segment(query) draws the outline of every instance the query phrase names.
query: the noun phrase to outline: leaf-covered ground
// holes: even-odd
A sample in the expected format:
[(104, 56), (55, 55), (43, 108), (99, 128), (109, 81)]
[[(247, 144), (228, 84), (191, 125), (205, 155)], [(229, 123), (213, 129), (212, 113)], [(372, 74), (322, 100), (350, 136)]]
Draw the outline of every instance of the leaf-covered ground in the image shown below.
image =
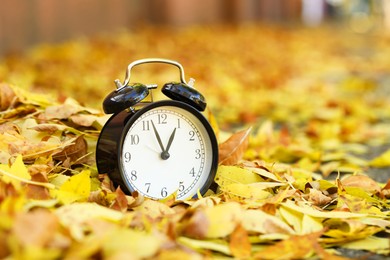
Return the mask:
[[(384, 258), (390, 254), (390, 152), (387, 148), (390, 140), (390, 37), (377, 33), (363, 36), (349, 33), (346, 29), (324, 28), (314, 30), (257, 25), (246, 25), (238, 27), (217, 26), (176, 29), (146, 27), (133, 32), (123, 31), (97, 37), (78, 39), (64, 44), (39, 46), (26, 53), (5, 57), (0, 66), (0, 206), (0, 258), (19, 259), (136, 259), (140, 258), (193, 259), (234, 257), (240, 259), (343, 259), (356, 249), (362, 257)], [(137, 194), (127, 195), (112, 186), (107, 175), (96, 171), (94, 152), (99, 131), (108, 117), (101, 112), (100, 104), (105, 95), (114, 89), (113, 79), (123, 79), (126, 66), (134, 60), (146, 57), (160, 57), (176, 60), (183, 64), (187, 77), (196, 78), (196, 86), (206, 97), (209, 109), (206, 114), (217, 133), (220, 145), (220, 163), (216, 178), (216, 188), (200, 199), (179, 202), (170, 197), (160, 202), (143, 198)], [(159, 65), (147, 66), (132, 73), (132, 79), (146, 83), (161, 83), (178, 79), (178, 71)], [(156, 91), (155, 99), (163, 98)]]

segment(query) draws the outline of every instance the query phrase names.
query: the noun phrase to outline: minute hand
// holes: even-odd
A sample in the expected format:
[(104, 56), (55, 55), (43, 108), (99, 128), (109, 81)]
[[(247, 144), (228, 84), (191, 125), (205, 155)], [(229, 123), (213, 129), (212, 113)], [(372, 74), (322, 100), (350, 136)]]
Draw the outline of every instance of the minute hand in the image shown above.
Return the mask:
[(151, 119), (152, 126), (158, 142), (160, 146), (162, 153), (165, 151), (164, 147), (161, 140), (160, 136), (152, 120)]

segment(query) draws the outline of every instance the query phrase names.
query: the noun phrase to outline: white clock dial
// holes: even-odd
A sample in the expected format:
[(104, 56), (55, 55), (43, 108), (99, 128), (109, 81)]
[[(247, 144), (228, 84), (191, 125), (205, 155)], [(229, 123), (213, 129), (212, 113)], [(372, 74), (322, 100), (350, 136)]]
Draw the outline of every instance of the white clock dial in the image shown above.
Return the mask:
[(150, 108), (131, 119), (131, 123), (124, 136), (120, 156), (120, 165), (123, 178), (132, 191), (136, 190), (145, 196), (155, 199), (162, 199), (176, 192), (176, 198), (182, 200), (193, 197), (210, 180), (210, 172), (213, 165), (213, 146), (209, 131), (200, 118), (181, 106), (161, 105)]

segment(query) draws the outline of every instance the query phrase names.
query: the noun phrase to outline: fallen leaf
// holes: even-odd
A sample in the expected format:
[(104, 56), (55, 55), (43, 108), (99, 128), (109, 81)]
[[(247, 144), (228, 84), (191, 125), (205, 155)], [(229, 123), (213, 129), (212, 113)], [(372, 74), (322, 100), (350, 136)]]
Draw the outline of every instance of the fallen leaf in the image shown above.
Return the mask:
[(383, 197), (390, 198), (390, 179), (389, 179), (384, 187), (382, 188), (381, 193)]
[(173, 215), (175, 212), (174, 210), (165, 204), (161, 202), (149, 199), (145, 199), (142, 204), (135, 208), (134, 209), (138, 211), (143, 213), (152, 219), (156, 219), (165, 216)]
[(196, 210), (189, 219), (188, 221), (183, 223), (183, 227), (182, 234), (191, 238), (199, 239), (203, 239), (206, 238), (206, 237), (210, 224), (209, 220), (203, 210)]
[(275, 216), (266, 213), (260, 210), (247, 210), (242, 213), (242, 226), (249, 232), (254, 233), (254, 232), (262, 234), (295, 234), (295, 231), (285, 222), (279, 218)]
[(72, 135), (70, 138), (63, 142), (63, 143), (67, 145), (60, 151), (52, 154), (53, 158), (60, 161), (64, 161), (68, 159), (72, 162), (76, 162), (80, 163), (84, 162), (81, 159), (87, 154), (88, 146), (86, 141), (82, 135), (74, 137)]
[(238, 200), (244, 199), (255, 200), (260, 200), (268, 198), (272, 196), (272, 194), (271, 193), (260, 188), (255, 185), (258, 183), (251, 184), (234, 183), (230, 184), (227, 184), (223, 186), (221, 186), (221, 190), (229, 197), (231, 198), (235, 198)]
[(150, 258), (154, 256), (158, 251), (162, 244), (163, 238), (153, 234), (142, 231), (119, 228), (117, 228), (104, 237), (103, 252), (103, 258), (124, 259), (141, 259)]
[(8, 84), (2, 83), (0, 83), (0, 111), (2, 111), (6, 110), (12, 106), (17, 103), (18, 99), (12, 87), (11, 88)]
[(303, 202), (301, 203), (297, 203), (297, 204), (290, 200), (286, 200), (288, 201), (281, 203), (281, 206), (310, 216), (320, 218), (338, 218), (342, 219), (347, 218), (354, 218), (365, 217), (368, 215), (363, 213), (362, 214), (358, 213), (347, 212), (333, 211), (328, 211), (320, 210), (316, 208), (312, 207), (308, 204)]
[(77, 125), (86, 127), (90, 127), (94, 125), (95, 123), (99, 118), (98, 116), (89, 114), (77, 114), (69, 117), (70, 122), (71, 121)]
[[(48, 188), (38, 185), (31, 184), (27, 184), (26, 187), (26, 195), (29, 199), (42, 200), (47, 200), (51, 198), (50, 195)], [(48, 183), (48, 179), (44, 173), (37, 173), (33, 175), (32, 174), (31, 181), (35, 182), (44, 183)]]
[(61, 132), (66, 130), (70, 127), (65, 126), (67, 125), (56, 124), (52, 124), (46, 123), (48, 124), (38, 124), (34, 126), (28, 128), (31, 130), (34, 130), (40, 132), (45, 132), (51, 135), (58, 131), (62, 131)]
[(124, 217), (123, 213), (98, 205), (94, 203), (77, 203), (68, 204), (61, 207), (55, 210), (55, 214), (59, 219), (62, 225), (63, 225), (69, 229), (71, 233), (73, 238), (80, 241), (85, 237), (86, 233), (85, 234), (86, 229), (85, 228), (88, 223), (94, 219), (101, 219), (106, 221), (110, 221), (116, 223), (123, 219)]
[(128, 201), (126, 197), (126, 195), (120, 188), (120, 186), (119, 185), (115, 191), (115, 194), (116, 196), (113, 203), (110, 206), (110, 208), (123, 212), (126, 212), (128, 208)]
[(74, 175), (67, 180), (61, 186), (58, 190), (52, 190), (49, 192), (63, 204), (68, 204), (77, 201), (86, 201), (90, 194), (91, 189), (90, 170), (83, 170), (83, 171)]
[(347, 177), (342, 179), (341, 182), (344, 187), (356, 187), (361, 188), (365, 191), (371, 194), (374, 194), (381, 191), (381, 187), (378, 185), (379, 184), (369, 177), (365, 175), (351, 175)]
[(213, 238), (224, 237), (232, 233), (235, 229), (237, 225), (241, 222), (242, 216), (242, 210), (239, 204), (235, 202), (227, 202), (229, 203), (220, 204), (210, 208), (205, 208), (205, 216), (208, 221), (206, 236), (208, 238)]
[(237, 164), (242, 157), (244, 153), (248, 146), (249, 140), (249, 135), (251, 131), (251, 128), (247, 128), (249, 129), (238, 132), (233, 135), (227, 140), (219, 145), (219, 164), (222, 165), (232, 165)]
[(369, 161), (369, 165), (375, 167), (386, 167), (390, 166), (390, 150), (388, 150), (386, 151), (377, 157)]
[(371, 236), (355, 241), (344, 244), (341, 246), (344, 248), (369, 251), (376, 254), (382, 254), (386, 256), (390, 255), (390, 240), (387, 238), (383, 238)]
[(229, 246), (232, 256), (238, 259), (244, 259), (248, 258), (251, 254), (251, 249), (252, 247), (249, 238), (247, 230), (240, 225), (237, 225), (235, 229), (231, 234), (230, 237)]
[(59, 227), (59, 221), (56, 216), (49, 211), (43, 209), (39, 209), (34, 211), (25, 213), (21, 213), (17, 215), (14, 224), (12, 228), (12, 233), (15, 235), (17, 239), (22, 245), (27, 247), (32, 246), (41, 247), (47, 245), (54, 237)]
[(216, 177), (215, 179), (218, 185), (223, 188), (225, 186), (231, 184), (237, 183), (246, 184), (250, 184), (260, 182), (264, 180), (257, 174), (250, 170), (237, 166), (230, 166), (220, 165), (217, 170)]
[(43, 115), (46, 120), (55, 119), (67, 119), (71, 117), (73, 115), (77, 114), (81, 112), (88, 112), (94, 114), (98, 114), (100, 113), (96, 110), (89, 108), (83, 107), (75, 100), (71, 98), (67, 98), (63, 104), (58, 105), (48, 106), (45, 110)]
[(21, 155), (18, 155), (15, 160), (12, 164), (11, 166), (2, 164), (0, 166), (0, 175), (2, 180), (7, 183), (12, 183), (15, 188), (19, 189), (21, 188), (21, 183), (31, 180), (31, 176), (28, 172), (28, 170), (24, 163)]
[(323, 206), (329, 203), (333, 200), (332, 198), (323, 194), (324, 193), (319, 190), (315, 189), (311, 188), (313, 189), (309, 189), (309, 193), (307, 197), (308, 200), (314, 204), (312, 205), (319, 206)]
[(198, 249), (199, 251), (204, 250), (210, 250), (221, 253), (225, 255), (231, 255), (229, 245), (226, 241), (222, 240), (201, 240), (193, 239), (185, 237), (180, 237), (177, 239), (178, 243), (179, 243), (191, 248)]
[(317, 240), (322, 234), (322, 232), (316, 232), (305, 235), (299, 236), (292, 236), (288, 239), (279, 242), (272, 246), (267, 247), (266, 249), (262, 250), (255, 254), (254, 258), (257, 259), (303, 259), (312, 256), (314, 253), (314, 247), (319, 247)]

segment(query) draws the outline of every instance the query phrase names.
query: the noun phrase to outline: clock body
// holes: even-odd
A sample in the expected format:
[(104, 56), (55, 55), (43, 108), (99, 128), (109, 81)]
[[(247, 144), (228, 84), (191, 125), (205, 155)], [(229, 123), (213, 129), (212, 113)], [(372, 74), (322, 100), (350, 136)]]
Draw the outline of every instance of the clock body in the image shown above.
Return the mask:
[(164, 100), (145, 105), (137, 110), (125, 110), (112, 116), (102, 130), (97, 144), (96, 155), (97, 166), (100, 173), (107, 173), (115, 185), (119, 185), (126, 193), (130, 194), (135, 191), (146, 197), (159, 200), (163, 199), (172, 194), (176, 194), (178, 201), (196, 197), (198, 193), (203, 194), (208, 190), (214, 179), (218, 163), (218, 147), (215, 135), (208, 121), (197, 109), (181, 101), (169, 100)]

